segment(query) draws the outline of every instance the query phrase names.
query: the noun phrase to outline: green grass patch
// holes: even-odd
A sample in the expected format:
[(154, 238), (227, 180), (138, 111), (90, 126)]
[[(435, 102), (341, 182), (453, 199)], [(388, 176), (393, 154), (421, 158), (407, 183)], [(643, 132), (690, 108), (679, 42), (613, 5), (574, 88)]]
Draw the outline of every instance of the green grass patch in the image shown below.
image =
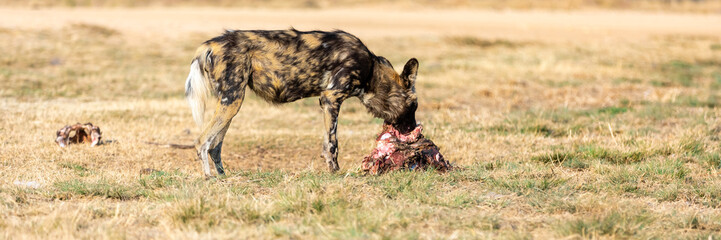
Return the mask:
[(391, 172), (370, 181), (371, 185), (379, 187), (386, 198), (391, 199), (403, 198), (423, 202), (433, 201), (430, 198), (435, 196), (434, 186), (441, 183), (441, 178), (435, 171), (430, 170), (428, 171), (415, 172), (409, 171)]
[(606, 115), (615, 116), (615, 115), (627, 112), (630, 109), (626, 107), (619, 107), (611, 106), (609, 107), (605, 107), (601, 108), (596, 111), (598, 114), (602, 114)]
[(721, 99), (718, 95), (711, 94), (707, 98), (703, 99), (696, 96), (682, 96), (678, 98), (675, 104), (682, 106), (696, 107), (713, 108), (719, 107), (721, 103)]
[[(211, 207), (209, 205), (208, 201), (203, 198), (199, 198), (198, 200), (184, 206), (178, 207), (181, 209), (175, 214), (174, 218), (179, 221), (185, 224), (190, 223), (192, 220), (204, 218), (206, 214), (210, 211)], [(209, 225), (214, 225), (215, 221), (210, 221)]]
[(712, 80), (710, 88), (713, 90), (717, 90), (721, 89), (721, 71), (717, 71), (719, 70), (712, 72), (710, 78), (711, 76)]
[(639, 175), (644, 176), (644, 178), (655, 180), (664, 183), (668, 183), (673, 182), (676, 180), (683, 180), (689, 174), (689, 170), (685, 167), (684, 162), (676, 159), (667, 159), (659, 161), (648, 162), (641, 164), (636, 165), (635, 167)]
[(688, 137), (681, 140), (680, 140), (678, 153), (688, 156), (697, 156), (705, 152), (705, 143), (698, 139), (690, 137)]
[(518, 195), (524, 195), (538, 191), (545, 191), (553, 189), (565, 183), (567, 180), (551, 174), (543, 174), (539, 176), (508, 176), (501, 178), (497, 178), (491, 177), (486, 180), (489, 186), (497, 191), (503, 191), (516, 193)]
[(572, 191), (564, 191), (570, 188), (561, 187), (552, 191), (537, 191), (524, 196), (529, 204), (541, 212), (554, 214), (563, 213), (577, 213), (579, 209), (578, 204), (572, 189)]
[(544, 163), (561, 164), (568, 167), (575, 168), (584, 168), (589, 165), (585, 161), (592, 160), (598, 160), (614, 164), (626, 164), (640, 162), (659, 154), (659, 152), (652, 150), (615, 150), (593, 145), (585, 145), (583, 146), (579, 146), (572, 150), (558, 151), (536, 155), (531, 157), (532, 160)]
[(544, 136), (549, 137), (554, 135), (555, 131), (548, 126), (546, 125), (534, 125), (530, 126), (524, 127), (520, 129), (520, 133), (525, 134), (532, 134)]
[(634, 118), (653, 120), (654, 121), (659, 121), (667, 119), (676, 116), (676, 109), (668, 104), (656, 103), (648, 103), (634, 111)]
[(264, 187), (274, 187), (278, 185), (288, 174), (287, 172), (279, 170), (275, 170), (273, 171), (243, 171), (238, 173), (240, 176), (248, 178), (250, 182), (258, 185)]
[(638, 184), (640, 180), (641, 176), (630, 170), (625, 168), (617, 168), (619, 169), (614, 169), (615, 171), (605, 173), (606, 183), (605, 185), (595, 186), (603, 191), (613, 189), (628, 193), (636, 193), (640, 190)]
[(616, 150), (612, 150), (596, 146), (583, 146), (578, 149), (579, 153), (582, 154), (585, 158), (592, 159), (596, 159), (611, 163), (618, 164), (626, 164), (631, 163), (640, 162), (646, 159), (655, 155), (653, 151), (633, 150), (626, 151)]
[(581, 170), (585, 169), (589, 167), (589, 163), (585, 160), (576, 158), (572, 158), (566, 160), (561, 163), (561, 166), (572, 169)]
[(637, 213), (633, 211), (613, 211), (613, 212), (600, 216), (578, 219), (559, 223), (556, 228), (560, 236), (569, 236), (573, 235), (580, 236), (584, 238), (590, 238), (607, 237), (620, 238), (637, 236), (645, 227), (654, 222), (654, 219), (651, 214), (644, 211)]
[(717, 208), (721, 207), (721, 182), (717, 181), (712, 181), (710, 182), (698, 182), (691, 186), (691, 190), (689, 194), (691, 198), (690, 199), (701, 204), (706, 207)]
[[(675, 201), (681, 199), (687, 200), (699, 198), (699, 196), (691, 191), (697, 183), (703, 185), (707, 183), (697, 182), (691, 177), (691, 171), (682, 160), (675, 159), (659, 159), (659, 160), (636, 163), (628, 165), (622, 165), (611, 167), (601, 167), (596, 171), (603, 176), (603, 180), (594, 186), (596, 191), (607, 192), (627, 193), (636, 196), (652, 197), (660, 201)], [(651, 182), (656, 184), (649, 184)]]
[(449, 184), (453, 185), (462, 182), (476, 182), (481, 181), (487, 177), (490, 169), (491, 171), (498, 166), (505, 163), (504, 161), (495, 161), (493, 162), (489, 162), (481, 163), (477, 162), (469, 166), (457, 166), (458, 168), (452, 171), (447, 172), (443, 176)]
[(54, 192), (52, 196), (53, 199), (70, 199), (78, 196), (89, 197), (98, 197), (122, 200), (130, 200), (148, 196), (150, 194), (147, 191), (136, 186), (129, 186), (116, 183), (111, 183), (104, 180), (96, 182), (85, 182), (78, 180), (71, 180), (69, 181), (56, 182), (54, 185)]
[(182, 181), (184, 177), (181, 173), (177, 172), (170, 173), (163, 171), (155, 171), (150, 174), (141, 177), (138, 182), (141, 186), (147, 189), (153, 189), (164, 188), (174, 186), (176, 187), (181, 185)]
[(293, 204), (304, 207), (301, 209), (288, 209), (288, 204), (284, 202), (289, 200), (282, 198), (285, 194), (279, 192), (272, 202), (255, 204), (247, 201), (242, 201), (238, 204), (231, 204), (223, 200), (209, 200), (207, 196), (200, 196), (180, 202), (176, 203), (176, 208), (171, 214), (173, 221), (180, 226), (190, 227), (196, 231), (205, 232), (215, 227), (225, 224), (235, 224), (239, 223), (256, 224), (266, 224), (281, 220), (286, 216), (293, 213), (304, 214), (308, 214), (307, 208), (309, 208), (311, 200), (306, 197), (296, 198), (292, 199)]
[(90, 172), (88, 168), (81, 164), (74, 163), (70, 162), (64, 162), (59, 164), (62, 168), (69, 169), (71, 170), (78, 175), (78, 176), (83, 177), (90, 175)]
[(679, 60), (673, 60), (661, 65), (659, 70), (662, 75), (661, 86), (675, 85), (679, 85), (687, 87), (694, 85), (694, 81), (701, 73), (700, 67), (694, 64), (687, 62)]

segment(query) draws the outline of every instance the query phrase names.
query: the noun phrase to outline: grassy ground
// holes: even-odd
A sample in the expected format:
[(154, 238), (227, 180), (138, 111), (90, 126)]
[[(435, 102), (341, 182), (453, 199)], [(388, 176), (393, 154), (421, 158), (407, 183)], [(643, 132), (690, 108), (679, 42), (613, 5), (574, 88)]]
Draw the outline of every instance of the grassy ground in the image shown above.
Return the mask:
[[(399, 172), (377, 177), (359, 174), (360, 159), (370, 151), (381, 121), (371, 118), (356, 99), (347, 101), (341, 112), (339, 132), (341, 174), (329, 174), (319, 156), (322, 137), (321, 117), (316, 99), (307, 99), (275, 108), (250, 94), (226, 137), (223, 156), (229, 175), (221, 179), (203, 180), (194, 152), (148, 145), (143, 141), (190, 143), (198, 132), (183, 99), (183, 84), (194, 47), (212, 35), (196, 34), (193, 38), (132, 41), (123, 30), (78, 22), (58, 29), (0, 28), (0, 174), (0, 238), (410, 238), (721, 238), (721, 167), (720, 140), (721, 39), (716, 36), (692, 35), (659, 35), (640, 41), (611, 41), (557, 42), (481, 38), (473, 36), (374, 37), (363, 39), (372, 50), (400, 66), (411, 56), (421, 60), (418, 83), (420, 108), (417, 117), (425, 126), (425, 134), (443, 148), (441, 152), (461, 170), (443, 174), (432, 172)], [(62, 150), (53, 143), (55, 130), (69, 123), (90, 121), (101, 127), (108, 144), (94, 148), (76, 145)], [(147, 175), (140, 172), (147, 168), (159, 170)]]

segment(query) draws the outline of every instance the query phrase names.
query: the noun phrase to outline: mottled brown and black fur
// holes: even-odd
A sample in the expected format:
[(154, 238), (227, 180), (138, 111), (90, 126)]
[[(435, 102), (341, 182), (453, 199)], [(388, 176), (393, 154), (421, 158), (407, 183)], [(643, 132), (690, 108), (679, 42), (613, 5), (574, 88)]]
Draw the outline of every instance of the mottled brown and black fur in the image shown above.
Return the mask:
[[(224, 174), (220, 156), (224, 136), (232, 119), (241, 107), (247, 87), (264, 100), (277, 104), (290, 102), (303, 98), (319, 96), (319, 102), (323, 113), (326, 132), (323, 145), (322, 155), (332, 172), (338, 170), (337, 156), (338, 148), (336, 136), (337, 119), (341, 103), (349, 97), (357, 97), (375, 117), (381, 118), (403, 131), (411, 131), (415, 126), (415, 113), (417, 106), (414, 84), (418, 67), (417, 59), (409, 59), (401, 75), (397, 74), (387, 59), (373, 54), (357, 37), (342, 31), (325, 32), (321, 31), (304, 32), (292, 29), (272, 31), (229, 31), (204, 43), (199, 47), (191, 64), (191, 70), (186, 83), (186, 96), (192, 108), (194, 117), (202, 132), (195, 144), (206, 176), (210, 176), (209, 157), (214, 161), (218, 174)], [(216, 107), (213, 118), (206, 122), (202, 121), (206, 100), (215, 101)]]

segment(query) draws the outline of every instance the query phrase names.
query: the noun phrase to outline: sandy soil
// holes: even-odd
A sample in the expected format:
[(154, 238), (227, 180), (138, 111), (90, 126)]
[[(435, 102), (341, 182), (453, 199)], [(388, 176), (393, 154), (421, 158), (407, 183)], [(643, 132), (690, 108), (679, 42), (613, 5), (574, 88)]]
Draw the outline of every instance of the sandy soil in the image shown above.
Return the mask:
[(387, 9), (339, 9), (317, 10), (287, 10), (192, 8), (160, 9), (24, 9), (2, 8), (0, 12), (0, 28), (60, 28), (70, 23), (85, 23), (101, 25), (121, 31), (134, 37), (156, 37), (158, 32), (170, 38), (183, 37), (190, 33), (212, 34), (227, 29), (283, 29), (292, 26), (300, 30), (318, 29), (322, 30), (341, 29), (351, 32), (361, 37), (463, 35), (520, 40), (566, 41), (589, 40), (642, 40), (649, 37), (678, 34), (712, 36), (721, 36), (721, 15), (709, 15), (608, 11), (588, 11), (566, 12), (540, 11), (523, 12), (518, 11), (448, 10), (421, 10), (401, 12)]

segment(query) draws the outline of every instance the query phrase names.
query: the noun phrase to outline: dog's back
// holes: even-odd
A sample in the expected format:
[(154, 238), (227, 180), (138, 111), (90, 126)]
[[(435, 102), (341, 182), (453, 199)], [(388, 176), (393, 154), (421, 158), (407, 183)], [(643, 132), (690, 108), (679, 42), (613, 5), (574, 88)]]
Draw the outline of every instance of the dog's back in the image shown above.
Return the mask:
[(238, 90), (239, 81), (247, 81), (247, 85), (259, 96), (270, 102), (277, 103), (291, 102), (306, 97), (318, 96), (322, 91), (336, 87), (350, 87), (351, 83), (331, 82), (332, 77), (342, 68), (350, 68), (354, 71), (358, 71), (362, 79), (367, 79), (371, 72), (373, 55), (357, 37), (342, 31), (326, 32), (314, 31), (304, 32), (292, 29), (272, 31), (228, 31), (222, 35), (207, 41), (200, 47), (199, 52), (210, 50), (209, 61), (212, 67), (209, 71), (212, 75), (212, 86), (217, 86), (217, 91), (230, 93)]

